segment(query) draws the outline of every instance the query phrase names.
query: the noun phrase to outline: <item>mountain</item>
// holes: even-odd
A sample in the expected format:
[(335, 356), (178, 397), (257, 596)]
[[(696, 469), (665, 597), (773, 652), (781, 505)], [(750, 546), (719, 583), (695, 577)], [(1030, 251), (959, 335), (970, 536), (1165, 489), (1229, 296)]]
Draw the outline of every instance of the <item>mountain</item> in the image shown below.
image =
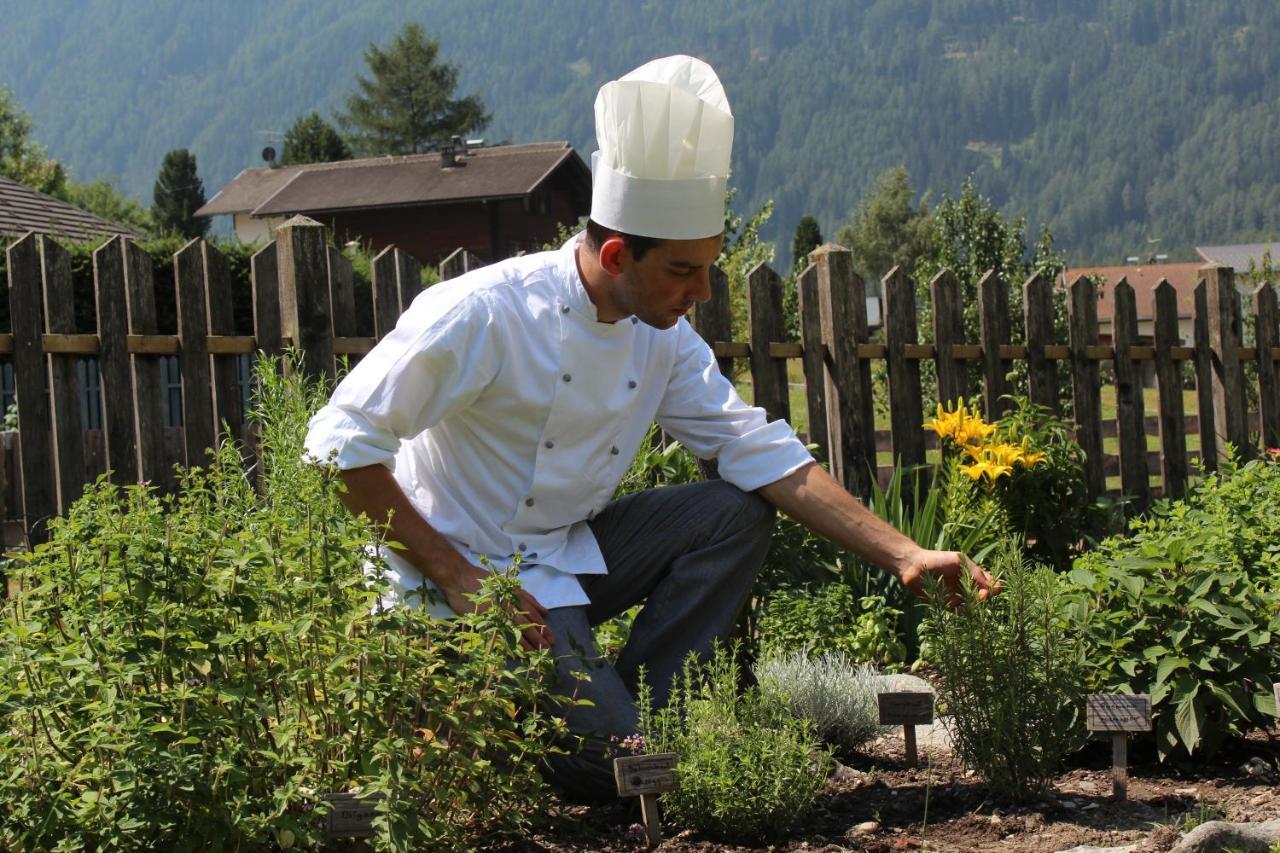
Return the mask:
[(765, 235), (785, 254), (800, 216), (812, 213), (831, 236), (882, 169), (904, 162), (921, 192), (955, 192), (967, 173), (1008, 213), (1026, 215), (1032, 230), (1046, 222), (1075, 263), (1112, 260), (1156, 248), (1186, 258), (1195, 244), (1275, 238), (1280, 229), (1280, 109), (1280, 4), (1263, 0), (811, 0), (790, 3), (737, 0), (595, 3), (578, 0), (400, 0), (180, 3), (155, 0), (56, 0), (46, 4), (0, 0), (0, 79), (33, 116), (36, 137), (82, 181), (108, 175), (147, 203), (162, 156), (173, 147), (193, 149), (209, 196), (245, 167), (260, 165), (259, 151), (301, 113), (336, 109), (364, 69), (362, 50), (371, 42), (386, 43), (405, 20), (416, 20), (441, 41), (441, 55), (461, 67), (460, 93), (480, 93), (494, 118), (484, 136), (494, 141), (568, 140), (585, 154), (594, 148), (591, 104), (598, 85), (655, 56), (679, 52), (698, 54), (718, 68), (737, 117), (733, 183), (740, 213), (774, 199), (775, 215)]

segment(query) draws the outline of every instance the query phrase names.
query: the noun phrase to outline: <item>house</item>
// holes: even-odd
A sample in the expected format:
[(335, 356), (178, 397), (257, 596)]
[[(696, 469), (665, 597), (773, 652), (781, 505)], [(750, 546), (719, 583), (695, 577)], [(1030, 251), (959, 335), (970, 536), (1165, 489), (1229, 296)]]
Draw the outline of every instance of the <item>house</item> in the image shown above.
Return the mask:
[(1111, 342), (1113, 334), (1112, 330), (1114, 315), (1114, 287), (1123, 277), (1134, 290), (1139, 337), (1148, 341), (1154, 339), (1154, 290), (1161, 280), (1168, 280), (1177, 294), (1179, 332), (1183, 342), (1189, 342), (1193, 338), (1194, 290), (1202, 275), (1202, 264), (1198, 262), (1184, 263), (1158, 263), (1069, 269), (1063, 275), (1059, 283), (1064, 286), (1079, 276), (1094, 276), (1098, 282), (1098, 320), (1100, 341)]
[(551, 142), (482, 148), (446, 147), (436, 152), (292, 166), (246, 169), (195, 213), (199, 216), (232, 215), (236, 236), (244, 242), (271, 240), (275, 228), (293, 215), (303, 214), (331, 227), (338, 242), (358, 241), (377, 251), (393, 243), (427, 265), (435, 265), (459, 246), (490, 262), (537, 249), (556, 238), (560, 226), (573, 226), (590, 211), (591, 171), (567, 142)]
[(52, 237), (80, 241), (91, 240), (110, 235), (137, 236), (129, 228), (106, 220), (66, 202), (54, 198), (8, 178), (0, 177), (0, 237), (15, 239), (29, 232), (43, 233)]
[(1261, 270), (1264, 266), (1264, 258), (1269, 257), (1273, 266), (1280, 266), (1280, 242), (1257, 243), (1197, 247), (1197, 251), (1206, 263), (1232, 267), (1237, 276), (1248, 273), (1252, 270)]

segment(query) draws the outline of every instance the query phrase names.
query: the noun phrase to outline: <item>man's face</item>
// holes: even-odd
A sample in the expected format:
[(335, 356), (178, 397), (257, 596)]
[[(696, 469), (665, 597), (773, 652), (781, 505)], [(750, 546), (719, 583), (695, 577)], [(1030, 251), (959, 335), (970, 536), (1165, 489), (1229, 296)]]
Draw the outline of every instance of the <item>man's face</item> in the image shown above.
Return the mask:
[(721, 253), (722, 235), (694, 240), (665, 240), (645, 253), (641, 259), (635, 260), (628, 248), (624, 250), (623, 271), (617, 282), (615, 294), (619, 307), (628, 314), (633, 314), (648, 325), (661, 329), (671, 328), (698, 302), (707, 302), (710, 297), (709, 269)]

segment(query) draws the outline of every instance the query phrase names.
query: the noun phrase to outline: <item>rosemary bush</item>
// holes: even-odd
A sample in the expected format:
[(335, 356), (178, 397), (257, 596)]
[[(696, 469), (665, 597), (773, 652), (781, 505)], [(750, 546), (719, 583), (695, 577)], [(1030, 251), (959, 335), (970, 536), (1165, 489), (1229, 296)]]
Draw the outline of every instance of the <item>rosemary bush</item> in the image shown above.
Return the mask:
[(648, 752), (675, 752), (678, 756), (676, 790), (663, 795), (664, 805), (674, 820), (716, 837), (752, 840), (775, 837), (787, 829), (809, 808), (829, 772), (830, 754), (819, 746), (807, 721), (794, 717), (783, 698), (751, 687), (739, 694), (740, 670), (733, 650), (719, 647), (710, 661), (701, 666), (691, 657), (673, 689), (668, 705), (659, 710), (652, 709), (647, 685), (642, 685), (639, 700), (641, 733)]
[(1017, 545), (1007, 541), (994, 553), (989, 567), (1003, 586), (1003, 592), (985, 603), (978, 600), (975, 586), (966, 577), (962, 601), (953, 609), (944, 590), (935, 584), (931, 592), (930, 615), (924, 626), (932, 658), (941, 678), (937, 697), (952, 717), (951, 728), (957, 754), (967, 766), (981, 773), (995, 792), (1018, 800), (1042, 792), (1057, 771), (1061, 758), (1079, 743), (1078, 709), (1082, 701), (1080, 664), (1073, 642), (1065, 632), (1060, 603), (1060, 578), (1050, 570), (1026, 564)]
[(508, 573), (496, 573), (480, 595), (492, 606), (451, 626), (413, 610), (376, 608), (380, 586), (362, 571), (375, 532), (341, 508), (335, 472), (301, 461), (306, 418), (324, 398), (321, 386), (279, 376), (276, 364), (263, 360), (255, 418), (261, 446), (256, 490), (235, 445), (222, 445), (203, 469), (189, 469), (176, 496), (162, 497), (145, 487), (121, 488), (102, 478), (52, 528), (52, 540), (13, 562), (21, 591), (4, 604), (0, 664), (0, 847), (8, 849), (215, 849), (315, 847), (323, 843), (324, 793), (350, 791), (379, 796), (376, 849), (457, 849), (475, 834), (522, 831), (546, 795), (534, 769), (564, 729), (547, 711), (545, 656), (522, 657), (512, 613), (518, 582)]
[(878, 677), (875, 668), (867, 664), (859, 664), (841, 652), (811, 657), (802, 650), (768, 657), (756, 666), (755, 672), (761, 691), (784, 698), (795, 715), (809, 722), (820, 739), (845, 754), (853, 751), (880, 732), (877, 701)]

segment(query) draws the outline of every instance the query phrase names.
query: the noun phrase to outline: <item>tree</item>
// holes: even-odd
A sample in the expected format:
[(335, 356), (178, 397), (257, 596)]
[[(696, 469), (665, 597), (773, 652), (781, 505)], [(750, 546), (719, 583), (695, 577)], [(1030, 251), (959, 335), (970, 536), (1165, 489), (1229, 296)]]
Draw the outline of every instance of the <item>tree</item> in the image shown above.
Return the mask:
[(836, 240), (851, 250), (855, 266), (870, 282), (876, 282), (894, 266), (899, 266), (909, 275), (914, 274), (917, 261), (925, 252), (929, 241), (930, 217), (926, 200), (921, 200), (919, 206), (913, 206), (914, 195), (906, 168), (900, 165), (879, 175), (871, 192), (852, 213), (849, 223), (837, 230)]
[(208, 219), (195, 219), (194, 212), (205, 203), (205, 196), (202, 182), (197, 173), (196, 157), (185, 148), (168, 151), (164, 158), (154, 186), (152, 214), (157, 229), (162, 232), (176, 232), (189, 238), (204, 236), (209, 226)]
[(453, 98), (458, 78), (457, 67), (438, 60), (439, 42), (428, 38), (419, 23), (406, 23), (387, 50), (371, 43), (363, 54), (372, 77), (357, 76), (358, 92), (348, 96), (345, 112), (338, 116), (339, 123), (350, 132), (356, 150), (367, 155), (419, 153), (455, 135), (463, 135), (483, 128), (490, 119), (479, 96), (473, 95), (458, 99)]
[(62, 197), (66, 184), (66, 172), (59, 161), (48, 159), (45, 150), (31, 138), (31, 124), (29, 116), (17, 103), (8, 89), (0, 85), (0, 174), (39, 191), (57, 197)]
[(793, 272), (801, 271), (808, 263), (808, 254), (822, 244), (823, 238), (817, 221), (812, 215), (805, 215), (800, 220), (795, 230), (791, 249)]
[(153, 227), (151, 212), (134, 199), (123, 194), (111, 179), (104, 177), (92, 182), (84, 183), (68, 180), (65, 189), (64, 199), (73, 204), (111, 222), (126, 226), (141, 233), (150, 233)]
[(282, 165), (330, 162), (350, 159), (353, 155), (350, 147), (334, 127), (327, 122), (315, 111), (298, 118), (285, 134), (280, 161)]

